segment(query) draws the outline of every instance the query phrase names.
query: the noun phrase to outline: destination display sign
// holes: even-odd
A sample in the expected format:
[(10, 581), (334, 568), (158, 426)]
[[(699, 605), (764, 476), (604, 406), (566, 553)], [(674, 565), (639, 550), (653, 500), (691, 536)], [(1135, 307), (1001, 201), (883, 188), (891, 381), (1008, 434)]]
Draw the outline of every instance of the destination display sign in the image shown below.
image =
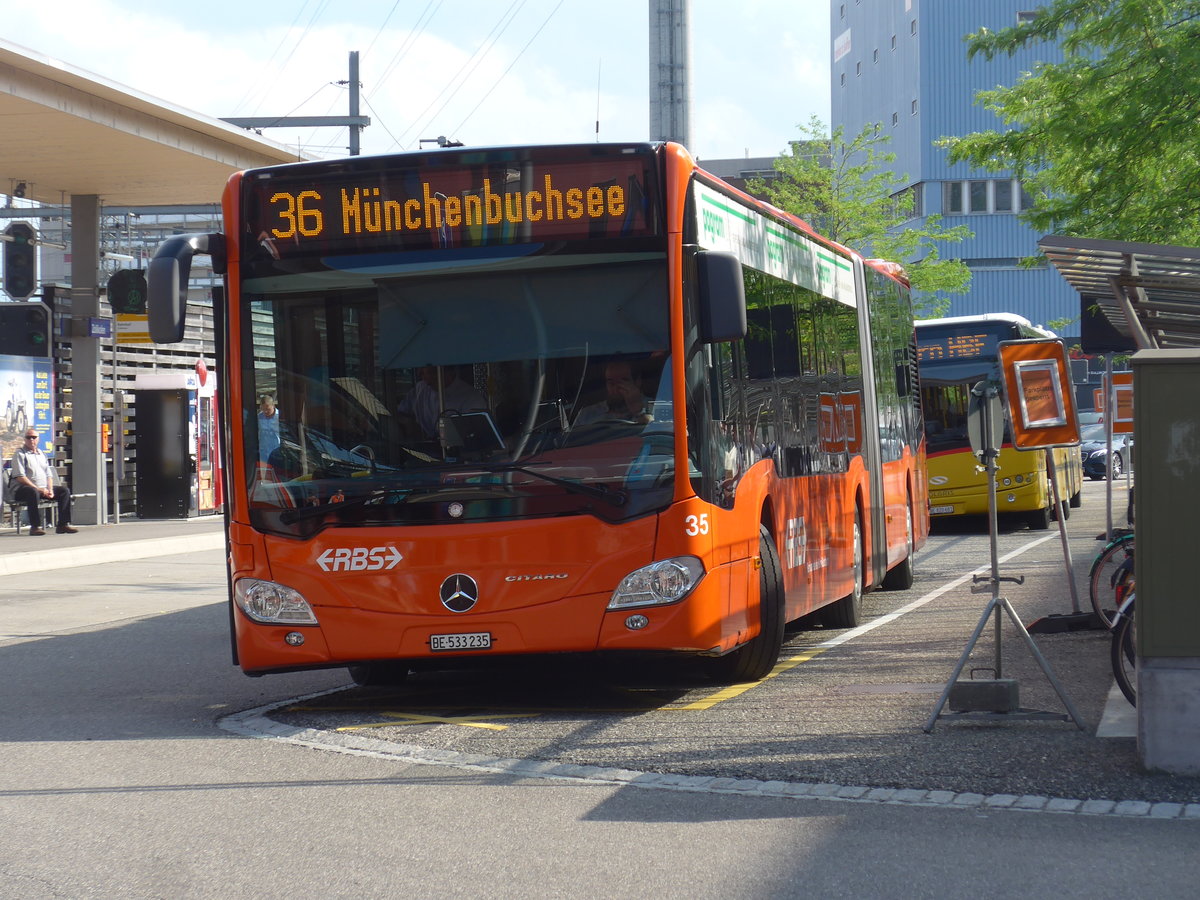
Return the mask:
[(534, 157), (500, 161), (478, 153), (479, 163), (467, 165), (459, 154), (448, 164), (423, 156), (416, 158), (400, 156), (281, 167), (248, 173), (244, 182), (245, 256), (265, 252), (275, 259), (322, 254), (489, 246), (515, 243), (649, 237), (661, 233), (660, 217), (655, 207), (656, 188), (652, 153), (594, 154), (582, 160), (545, 160)]
[(995, 356), (997, 340), (996, 335), (985, 332), (974, 332), (931, 334), (929, 329), (918, 329), (918, 362), (929, 362), (949, 360), (971, 359)]

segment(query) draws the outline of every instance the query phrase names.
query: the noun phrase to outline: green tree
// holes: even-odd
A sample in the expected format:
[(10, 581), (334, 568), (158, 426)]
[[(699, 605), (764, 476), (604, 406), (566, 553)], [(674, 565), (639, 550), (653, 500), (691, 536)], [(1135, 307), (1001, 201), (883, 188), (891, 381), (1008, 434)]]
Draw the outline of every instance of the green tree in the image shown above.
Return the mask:
[(1196, 126), (1200, 113), (1200, 0), (1051, 0), (1030, 22), (993, 32), (984, 29), (968, 37), (968, 55), (990, 58), (1044, 42), (1059, 41), (1065, 57), (1061, 63), (1039, 65), (1014, 85), (981, 92), (978, 99), (1010, 127), (942, 140), (952, 162), (964, 161), (979, 169), (1015, 171), (1035, 201), (1023, 218), (1035, 229), (1084, 237), (1188, 245), (1200, 245), (1200, 156), (1197, 152)]
[(974, 236), (965, 226), (942, 228), (940, 215), (927, 216), (920, 228), (913, 221), (914, 195), (905, 188), (909, 180), (892, 172), (895, 155), (881, 148), (891, 139), (870, 124), (848, 142), (840, 127), (829, 137), (825, 127), (817, 117), (798, 127), (806, 136), (773, 162), (780, 177), (770, 181), (751, 180), (749, 189), (767, 198), (777, 206), (809, 222), (820, 234), (866, 255), (902, 263), (916, 292), (919, 315), (942, 315), (951, 303), (946, 294), (966, 292), (970, 282), (970, 271), (960, 259), (941, 259), (936, 242), (958, 242)]

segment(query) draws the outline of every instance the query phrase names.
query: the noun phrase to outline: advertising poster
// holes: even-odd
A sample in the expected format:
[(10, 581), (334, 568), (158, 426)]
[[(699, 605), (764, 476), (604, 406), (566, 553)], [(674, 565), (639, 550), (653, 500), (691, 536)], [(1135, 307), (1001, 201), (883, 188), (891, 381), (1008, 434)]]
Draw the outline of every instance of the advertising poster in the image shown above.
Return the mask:
[(39, 432), (39, 447), (49, 456), (53, 456), (53, 405), (54, 389), (52, 360), (48, 358), (0, 355), (0, 403), (3, 407), (3, 418), (0, 422), (0, 448), (4, 461), (10, 460), (14, 452), (21, 446), (25, 430), (31, 427)]

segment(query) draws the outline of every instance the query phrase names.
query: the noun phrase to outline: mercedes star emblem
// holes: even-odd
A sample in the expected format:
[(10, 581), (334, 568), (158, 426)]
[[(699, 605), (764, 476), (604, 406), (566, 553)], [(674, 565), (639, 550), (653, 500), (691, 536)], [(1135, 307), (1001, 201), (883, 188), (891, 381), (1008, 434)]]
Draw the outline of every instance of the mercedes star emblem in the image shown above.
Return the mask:
[(443, 582), (440, 589), (440, 598), (443, 605), (452, 612), (465, 612), (471, 610), (478, 600), (478, 586), (473, 578), (465, 574), (457, 573), (446, 578)]

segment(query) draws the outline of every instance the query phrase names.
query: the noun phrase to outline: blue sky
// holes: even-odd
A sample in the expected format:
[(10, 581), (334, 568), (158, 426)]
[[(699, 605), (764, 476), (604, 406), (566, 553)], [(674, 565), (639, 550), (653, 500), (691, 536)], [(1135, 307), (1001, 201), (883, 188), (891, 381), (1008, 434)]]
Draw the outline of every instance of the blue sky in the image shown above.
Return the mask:
[[(644, 140), (648, 129), (648, 6), (646, 0), (275, 0), (210, 0), (197, 4), (164, 3), (159, 0), (60, 0), (50, 3), (4, 4), (4, 39), (142, 93), (209, 116), (330, 115), (347, 112), (346, 88), (332, 83), (347, 78), (348, 53), (359, 50), (365, 114), (374, 121), (362, 136), (363, 153), (416, 149), (418, 140), (445, 135), (471, 145), (595, 141), (598, 112), (600, 140)], [(829, 122), (829, 47), (828, 0), (691, 0), (691, 26), (694, 100), (691, 150), (702, 158), (776, 156), (812, 115)], [(335, 129), (278, 128), (265, 136), (325, 156), (344, 155), (347, 136)]]

